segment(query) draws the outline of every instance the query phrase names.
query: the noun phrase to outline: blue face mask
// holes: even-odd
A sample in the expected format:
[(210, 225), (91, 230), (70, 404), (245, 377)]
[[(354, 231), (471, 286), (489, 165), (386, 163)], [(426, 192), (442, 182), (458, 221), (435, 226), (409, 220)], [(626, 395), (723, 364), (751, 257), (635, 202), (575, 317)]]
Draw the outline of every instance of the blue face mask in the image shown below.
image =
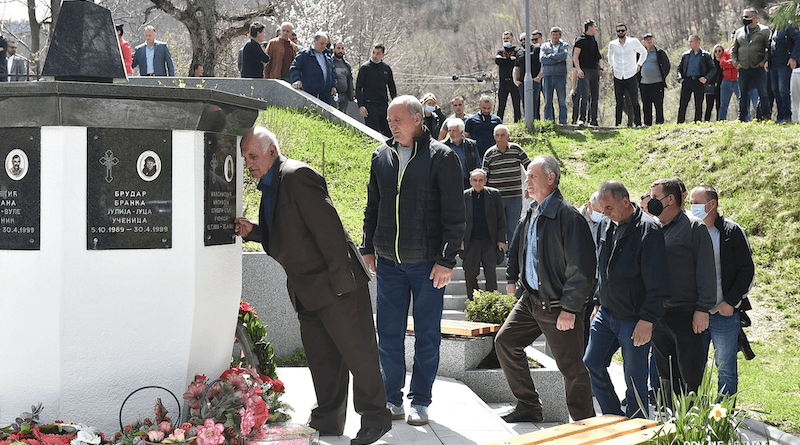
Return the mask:
[(707, 202), (706, 204), (691, 204), (691, 212), (692, 214), (700, 219), (704, 219), (708, 214), (708, 213), (710, 213), (705, 210)]
[(435, 111), (435, 107), (433, 106), (427, 106), (426, 104), (425, 109), (425, 111), (429, 113), (433, 113)]
[(595, 211), (593, 211), (590, 216), (590, 218), (596, 223), (600, 223), (604, 216), (602, 213)]

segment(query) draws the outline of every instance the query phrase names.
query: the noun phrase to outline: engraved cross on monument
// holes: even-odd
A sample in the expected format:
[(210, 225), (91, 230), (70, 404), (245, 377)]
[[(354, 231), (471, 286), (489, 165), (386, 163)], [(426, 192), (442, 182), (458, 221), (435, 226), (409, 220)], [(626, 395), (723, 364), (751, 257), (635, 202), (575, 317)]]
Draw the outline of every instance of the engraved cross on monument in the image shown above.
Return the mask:
[(211, 177), (212, 181), (212, 183), (216, 183), (216, 174), (214, 174), (218, 165), (219, 165), (216, 157), (216, 153), (214, 153), (211, 160), (209, 164), (210, 164), (212, 173)]
[(105, 156), (100, 159), (100, 163), (106, 167), (106, 175), (105, 179), (107, 183), (111, 183), (113, 181), (112, 170), (112, 166), (119, 164), (119, 159), (115, 156), (111, 150), (107, 150), (105, 153)]

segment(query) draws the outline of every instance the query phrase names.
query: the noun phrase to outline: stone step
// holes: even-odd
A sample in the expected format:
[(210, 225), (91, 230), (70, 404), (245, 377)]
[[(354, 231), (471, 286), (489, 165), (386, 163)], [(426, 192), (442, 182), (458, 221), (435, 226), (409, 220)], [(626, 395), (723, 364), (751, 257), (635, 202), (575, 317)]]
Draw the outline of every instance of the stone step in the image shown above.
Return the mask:
[(465, 308), (467, 296), (463, 294), (459, 295), (454, 295), (444, 294), (444, 310), (454, 310), (463, 311)]
[(450, 309), (444, 309), (442, 315), (442, 319), (457, 320), (466, 320), (466, 316), (463, 311)]
[[(462, 268), (460, 265), (455, 267), (452, 271), (452, 280), (464, 280), (465, 278), (463, 267)], [(498, 279), (498, 281), (505, 278), (506, 268), (505, 266), (496, 266), (496, 272)], [(477, 278), (482, 279), (483, 277), (483, 272), (482, 267)]]

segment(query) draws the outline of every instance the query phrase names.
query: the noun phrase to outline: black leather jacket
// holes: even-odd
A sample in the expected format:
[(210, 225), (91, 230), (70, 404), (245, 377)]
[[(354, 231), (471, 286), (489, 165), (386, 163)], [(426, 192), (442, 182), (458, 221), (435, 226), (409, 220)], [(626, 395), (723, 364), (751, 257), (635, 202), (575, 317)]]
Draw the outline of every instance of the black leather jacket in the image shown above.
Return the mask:
[[(704, 74), (701, 75), (708, 80), (713, 78), (715, 76), (717, 69), (714, 63), (713, 58), (710, 53), (704, 50), (700, 49), (701, 57), (700, 71)], [(680, 83), (680, 80), (686, 78), (686, 71), (688, 68), (688, 58), (692, 51), (691, 49), (682, 54), (677, 73), (677, 79)]]
[(624, 232), (614, 246), (613, 240), (612, 221), (606, 217), (600, 225), (599, 247), (600, 253), (598, 263), (599, 274), (598, 293), (599, 304), (613, 316), (621, 320), (632, 321), (644, 320), (654, 323), (664, 315), (663, 302), (669, 298), (670, 279), (666, 258), (666, 249), (660, 224), (634, 203), (635, 209), (629, 222), (623, 228)]
[(373, 254), (396, 262), (412, 264), (432, 261), (452, 269), (456, 263), (455, 257), (459, 250), (465, 233), (465, 210), (463, 196), (462, 168), (457, 154), (448, 147), (432, 138), (427, 128), (423, 126), (423, 133), (414, 139), (412, 156), (403, 172), (399, 172), (398, 144), (393, 137), (377, 148), (372, 155), (367, 204), (364, 219), (363, 240), (360, 249), (362, 254)]
[(714, 225), (720, 232), (720, 251), (723, 300), (735, 308), (741, 301), (740, 310), (750, 310), (750, 304), (746, 296), (754, 277), (754, 265), (750, 246), (743, 229), (737, 224), (721, 215), (717, 215)]
[[(560, 191), (556, 189), (550, 201), (537, 222), (539, 297), (546, 309), (559, 308), (571, 313), (577, 313), (584, 310), (588, 297), (594, 288), (597, 262), (592, 234), (585, 219), (572, 204), (563, 199)], [(532, 211), (528, 210), (523, 222), (517, 225), (508, 253), (508, 264), (506, 276), (509, 283), (520, 283), (530, 292), (531, 288), (525, 279), (525, 256), (528, 245), (527, 236)]]

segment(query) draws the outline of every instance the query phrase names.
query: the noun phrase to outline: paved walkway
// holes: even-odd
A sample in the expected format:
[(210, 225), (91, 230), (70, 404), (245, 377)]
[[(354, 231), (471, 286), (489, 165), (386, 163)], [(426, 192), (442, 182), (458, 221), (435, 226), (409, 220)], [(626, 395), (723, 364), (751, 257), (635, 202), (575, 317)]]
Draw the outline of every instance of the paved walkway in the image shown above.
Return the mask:
[[(509, 410), (512, 405), (508, 403), (486, 404), (465, 385), (459, 381), (451, 378), (437, 377), (433, 390), (433, 403), (429, 408), (430, 424), (423, 426), (410, 426), (403, 420), (393, 420), (392, 430), (375, 444), (414, 445), (479, 445), (557, 425), (553, 423), (532, 423), (506, 424), (499, 416)], [(285, 385), (286, 392), (282, 399), (293, 408), (292, 423), (306, 424), (316, 399), (308, 368), (278, 368), (277, 373)], [(744, 431), (745, 437), (751, 444), (774, 444), (799, 445), (800, 440), (780, 431), (765, 427), (761, 422), (748, 422), (749, 430)], [(351, 387), (344, 436), (327, 436), (319, 438), (322, 444), (333, 445), (349, 445), (351, 438), (355, 437), (360, 427), (360, 417), (355, 413), (352, 403), (352, 391)], [(623, 379), (620, 366), (612, 364), (609, 370), (619, 395), (624, 392)], [(407, 412), (410, 407), (407, 399), (404, 404)], [(595, 409), (600, 414), (600, 409), (595, 402)], [(770, 436), (768, 443), (765, 432)], [(410, 373), (405, 380), (410, 381)], [(408, 392), (407, 385), (404, 394)]]

